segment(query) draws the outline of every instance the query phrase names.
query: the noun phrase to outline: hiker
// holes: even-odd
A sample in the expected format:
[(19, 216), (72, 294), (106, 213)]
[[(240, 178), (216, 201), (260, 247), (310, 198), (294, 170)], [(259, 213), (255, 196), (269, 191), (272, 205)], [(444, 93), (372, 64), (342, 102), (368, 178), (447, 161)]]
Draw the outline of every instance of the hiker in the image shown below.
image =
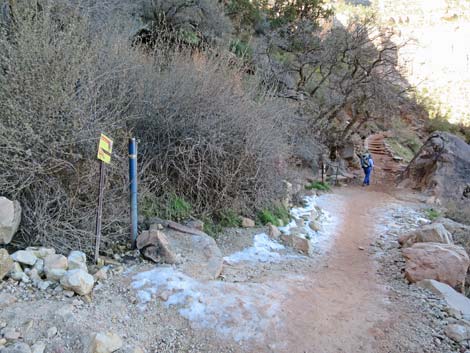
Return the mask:
[(374, 166), (374, 162), (371, 155), (367, 150), (361, 157), (361, 167), (362, 167), (364, 171), (365, 177), (364, 176), (363, 186), (369, 186), (370, 184), (370, 177), (372, 170)]

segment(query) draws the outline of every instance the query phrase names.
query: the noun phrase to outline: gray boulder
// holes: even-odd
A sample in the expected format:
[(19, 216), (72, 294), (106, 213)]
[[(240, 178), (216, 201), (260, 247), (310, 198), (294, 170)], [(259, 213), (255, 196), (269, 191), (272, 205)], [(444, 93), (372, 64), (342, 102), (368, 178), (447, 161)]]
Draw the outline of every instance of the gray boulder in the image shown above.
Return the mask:
[(438, 199), (446, 200), (460, 201), (468, 205), (470, 202), (470, 194), (466, 192), (470, 185), (470, 146), (465, 141), (454, 135), (446, 132), (435, 132), (429, 138), (419, 152), (410, 163), (400, 177), (400, 184), (404, 187), (409, 187), (423, 191), (431, 191), (436, 198), (436, 203)]
[(465, 317), (470, 317), (470, 299), (455, 290), (447, 284), (430, 279), (426, 279), (417, 283), (417, 286), (427, 289), (439, 298), (444, 300), (451, 311), (459, 313)]
[(34, 254), (33, 252), (25, 250), (19, 250), (12, 254), (11, 256), (13, 260), (24, 265), (33, 266), (36, 262), (38, 259)]
[(18, 201), (11, 201), (4, 197), (0, 197), (0, 244), (6, 244), (10, 243), (14, 235), (17, 231), (21, 220), (21, 207)]
[(81, 269), (73, 269), (75, 270), (70, 270), (65, 273), (62, 277), (60, 281), (61, 284), (64, 289), (69, 289), (73, 291), (79, 295), (85, 295), (89, 294), (92, 290), (94, 285), (94, 280), (93, 276), (89, 274), (85, 271)]
[(201, 231), (183, 226), (175, 222), (163, 221), (157, 222), (164, 225), (163, 231), (159, 230), (157, 225), (151, 226), (149, 231), (142, 233), (137, 240), (137, 246), (145, 256), (152, 259), (156, 262), (162, 262), (177, 263), (180, 270), (190, 276), (197, 279), (204, 280), (216, 279), (221, 274), (223, 263), (223, 257), (221, 252), (214, 239), (208, 235)]

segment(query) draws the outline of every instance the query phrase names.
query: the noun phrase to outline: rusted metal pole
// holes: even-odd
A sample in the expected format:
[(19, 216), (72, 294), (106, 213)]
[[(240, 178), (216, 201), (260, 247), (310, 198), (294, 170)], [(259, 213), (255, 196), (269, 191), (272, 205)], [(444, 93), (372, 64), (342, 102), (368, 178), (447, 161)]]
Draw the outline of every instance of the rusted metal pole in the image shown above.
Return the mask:
[(100, 171), (99, 192), (98, 205), (96, 221), (96, 232), (95, 255), (94, 260), (97, 264), (99, 257), (99, 252), (101, 237), (102, 214), (103, 202), (104, 189), (105, 173), (105, 163), (102, 161), (100, 161)]

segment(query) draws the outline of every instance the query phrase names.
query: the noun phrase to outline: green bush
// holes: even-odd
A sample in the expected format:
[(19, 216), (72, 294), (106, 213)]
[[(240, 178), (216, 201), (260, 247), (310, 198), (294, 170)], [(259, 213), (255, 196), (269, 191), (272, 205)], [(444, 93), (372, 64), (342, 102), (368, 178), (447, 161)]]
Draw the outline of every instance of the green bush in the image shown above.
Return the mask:
[(331, 190), (331, 187), (327, 182), (315, 181), (304, 187), (308, 190), (312, 190), (329, 191)]
[(439, 211), (432, 208), (428, 209), (427, 209), (425, 213), (426, 213), (427, 218), (431, 220), (432, 221), (440, 217), (441, 215), (441, 213)]
[(170, 192), (160, 197), (156, 197), (152, 195), (146, 195), (141, 198), (139, 206), (140, 212), (144, 217), (148, 218), (157, 217), (177, 221), (188, 219), (192, 214), (192, 205), (182, 197)]
[[(258, 220), (264, 225), (270, 223), (274, 225), (279, 226), (285, 225), (289, 222), (290, 218), (289, 212), (284, 206), (276, 204), (268, 208), (264, 209), (258, 213)], [(281, 220), (282, 224), (278, 221)]]
[(239, 227), (241, 224), (241, 218), (234, 210), (230, 209), (226, 209), (222, 211), (221, 211), (218, 217), (219, 219), (219, 225), (222, 227)]

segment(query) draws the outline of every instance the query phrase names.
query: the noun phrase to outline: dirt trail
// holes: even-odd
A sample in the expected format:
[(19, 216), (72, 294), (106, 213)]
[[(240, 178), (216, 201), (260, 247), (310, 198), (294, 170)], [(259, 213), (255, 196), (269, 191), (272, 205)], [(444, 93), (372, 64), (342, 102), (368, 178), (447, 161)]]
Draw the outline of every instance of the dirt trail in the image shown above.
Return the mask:
[(342, 201), (341, 220), (336, 239), (329, 253), (325, 255), (326, 264), (316, 273), (311, 273), (303, 288), (295, 288), (292, 296), (285, 304), (284, 308), (287, 319), (287, 325), (273, 340), (281, 343), (271, 346), (272, 351), (325, 353), (336, 352), (380, 352), (380, 340), (383, 336), (383, 330), (390, 318), (386, 307), (387, 295), (377, 274), (373, 255), (368, 253), (367, 248), (374, 238), (376, 218), (375, 213), (379, 207), (383, 206), (391, 199), (387, 194), (356, 188), (339, 191)]
[(394, 184), (396, 177), (403, 171), (406, 166), (400, 163), (400, 161), (394, 160), (393, 155), (385, 143), (385, 138), (384, 133), (378, 133), (368, 137), (366, 141), (366, 147), (372, 155), (375, 162), (374, 172), (372, 178), (372, 184)]

